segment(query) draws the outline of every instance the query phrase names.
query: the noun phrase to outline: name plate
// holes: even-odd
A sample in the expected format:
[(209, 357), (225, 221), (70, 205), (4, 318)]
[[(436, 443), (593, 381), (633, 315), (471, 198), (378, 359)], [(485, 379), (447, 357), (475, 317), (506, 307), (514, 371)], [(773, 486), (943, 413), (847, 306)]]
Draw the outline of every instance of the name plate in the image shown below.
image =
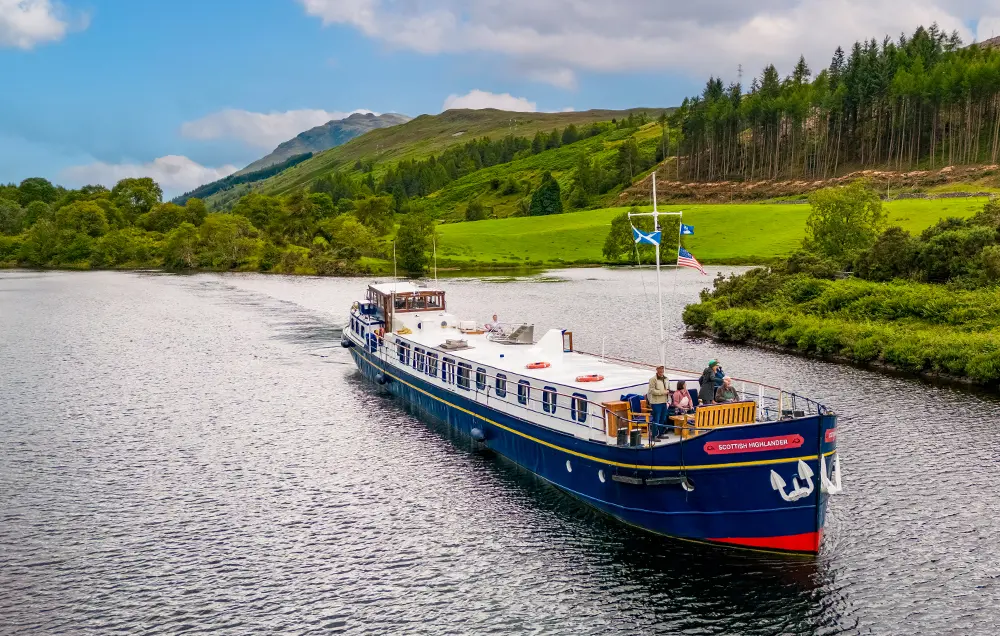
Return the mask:
[(801, 447), (804, 442), (804, 438), (797, 434), (740, 440), (714, 441), (704, 443), (704, 449), (706, 453), (712, 455), (770, 451), (775, 450), (793, 449)]

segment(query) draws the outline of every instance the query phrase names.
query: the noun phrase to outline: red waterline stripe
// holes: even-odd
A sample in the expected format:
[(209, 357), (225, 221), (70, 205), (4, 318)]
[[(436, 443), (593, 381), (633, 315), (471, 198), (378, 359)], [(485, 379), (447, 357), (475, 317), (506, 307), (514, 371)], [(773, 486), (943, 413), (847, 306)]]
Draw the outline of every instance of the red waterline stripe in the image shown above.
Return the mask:
[(818, 553), (822, 534), (821, 531), (791, 535), (764, 537), (713, 538), (707, 540), (749, 547), (766, 548), (781, 550)]

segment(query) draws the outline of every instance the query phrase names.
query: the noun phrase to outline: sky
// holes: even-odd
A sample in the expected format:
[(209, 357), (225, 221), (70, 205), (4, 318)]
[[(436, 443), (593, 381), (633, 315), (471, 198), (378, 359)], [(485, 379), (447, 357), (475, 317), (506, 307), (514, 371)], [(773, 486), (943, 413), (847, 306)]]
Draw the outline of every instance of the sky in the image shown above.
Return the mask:
[(742, 68), (744, 84), (770, 62), (786, 75), (801, 54), (815, 71), (827, 65), (837, 44), (847, 49), (856, 40), (898, 35), (935, 22), (969, 42), (1000, 35), (1000, 0), (683, 0), (139, 0), (0, 0), (0, 184), (38, 175), (71, 188), (94, 182), (109, 185), (126, 176), (153, 176), (171, 197), (240, 169), (304, 130), (358, 111), (434, 114), (448, 108), (499, 108), (522, 111), (673, 106), (699, 91), (710, 75), (736, 81)]

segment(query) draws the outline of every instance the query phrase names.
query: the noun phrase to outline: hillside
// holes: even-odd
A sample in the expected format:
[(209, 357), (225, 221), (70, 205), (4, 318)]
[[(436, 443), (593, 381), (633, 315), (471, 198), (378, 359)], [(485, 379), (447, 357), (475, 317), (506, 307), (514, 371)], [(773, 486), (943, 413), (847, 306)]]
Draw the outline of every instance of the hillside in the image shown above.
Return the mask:
[(269, 166), (280, 163), (294, 156), (310, 153), (315, 154), (341, 145), (369, 131), (394, 126), (411, 121), (409, 116), (393, 113), (378, 115), (371, 113), (355, 113), (346, 118), (331, 121), (301, 133), (294, 138), (279, 144), (275, 150), (236, 173), (241, 174), (257, 171)]
[[(604, 263), (602, 248), (613, 218), (629, 208), (622, 207), (582, 211), (549, 216), (496, 219), (438, 225), (437, 255), (440, 263), (465, 266), (555, 265), (573, 263)], [(765, 262), (791, 253), (801, 245), (810, 206), (772, 203), (738, 203), (706, 205), (661, 205), (660, 210), (684, 210), (684, 223), (695, 225), (695, 236), (685, 237), (685, 244), (702, 263), (744, 264)], [(908, 199), (884, 203), (889, 225), (897, 225), (916, 234), (945, 217), (968, 218), (981, 209), (986, 198), (933, 200)]]
[[(347, 172), (352, 171), (357, 162), (372, 163), (377, 174), (388, 165), (402, 160), (426, 158), (454, 145), (485, 136), (498, 139), (511, 134), (520, 137), (530, 137), (539, 132), (547, 132), (573, 124), (577, 126), (627, 117), (631, 113), (645, 113), (654, 118), (666, 109), (636, 108), (628, 110), (593, 110), (578, 112), (544, 113), (528, 113), (501, 111), (493, 109), (471, 110), (450, 110), (438, 115), (422, 115), (400, 125), (371, 131), (342, 145), (318, 154), (306, 161), (254, 185), (252, 189), (268, 194), (283, 194), (305, 186), (337, 169)], [(208, 199), (207, 203), (217, 210), (233, 205), (235, 192), (225, 197), (215, 196)]]

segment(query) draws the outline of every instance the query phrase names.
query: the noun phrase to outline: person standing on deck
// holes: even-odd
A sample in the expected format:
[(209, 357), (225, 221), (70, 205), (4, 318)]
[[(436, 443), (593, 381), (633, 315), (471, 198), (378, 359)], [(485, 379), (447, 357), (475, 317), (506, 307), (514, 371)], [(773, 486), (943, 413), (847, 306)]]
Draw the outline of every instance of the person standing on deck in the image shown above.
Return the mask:
[(656, 368), (656, 374), (650, 379), (647, 398), (652, 410), (650, 429), (650, 438), (652, 439), (660, 436), (661, 432), (666, 429), (668, 403), (670, 396), (668, 381), (664, 374), (664, 367), (661, 365)]
[(711, 359), (702, 374), (699, 380), (699, 396), (701, 404), (706, 405), (714, 403), (716, 389), (715, 382), (715, 378), (716, 372), (719, 367), (717, 359)]

